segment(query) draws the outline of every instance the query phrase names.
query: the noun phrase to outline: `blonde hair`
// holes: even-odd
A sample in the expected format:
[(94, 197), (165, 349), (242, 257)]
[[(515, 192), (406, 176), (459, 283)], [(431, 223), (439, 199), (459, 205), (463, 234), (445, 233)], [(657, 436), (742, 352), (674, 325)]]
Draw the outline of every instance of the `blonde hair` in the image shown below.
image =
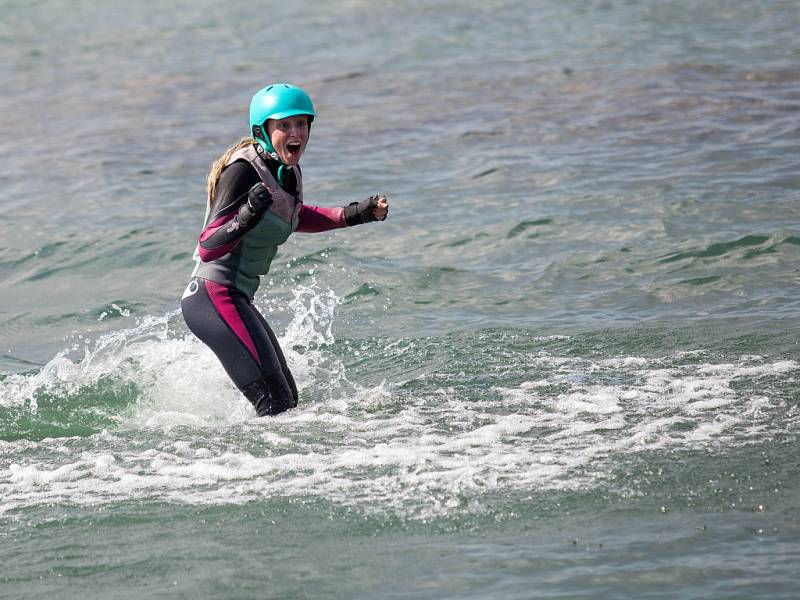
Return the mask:
[(237, 151), (252, 144), (256, 143), (255, 139), (251, 137), (244, 137), (235, 144), (230, 147), (218, 158), (213, 163), (207, 179), (207, 192), (209, 206), (215, 193), (217, 183), (221, 173), (232, 155)]

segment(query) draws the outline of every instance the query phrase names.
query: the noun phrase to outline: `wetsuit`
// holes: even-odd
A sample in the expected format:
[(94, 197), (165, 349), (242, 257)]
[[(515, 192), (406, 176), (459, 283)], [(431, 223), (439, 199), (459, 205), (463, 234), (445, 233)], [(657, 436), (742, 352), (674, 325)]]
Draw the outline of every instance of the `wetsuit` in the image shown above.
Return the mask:
[[(278, 163), (254, 146), (247, 146), (233, 154), (219, 177), (214, 194), (206, 213), (205, 223), (195, 253), (196, 265), (181, 304), (184, 319), (192, 332), (212, 349), (235, 384), (254, 406), (259, 416), (274, 415), (297, 405), (298, 397), (296, 385), (275, 335), (267, 322), (252, 303), (261, 276), (267, 273), (278, 248), (292, 232), (320, 232), (369, 221), (355, 203), (345, 207), (320, 207), (303, 204), (302, 175), (298, 167), (290, 168), (282, 187), (277, 181)], [(268, 190), (269, 204), (261, 214), (254, 214), (248, 202), (253, 186), (260, 183)]]

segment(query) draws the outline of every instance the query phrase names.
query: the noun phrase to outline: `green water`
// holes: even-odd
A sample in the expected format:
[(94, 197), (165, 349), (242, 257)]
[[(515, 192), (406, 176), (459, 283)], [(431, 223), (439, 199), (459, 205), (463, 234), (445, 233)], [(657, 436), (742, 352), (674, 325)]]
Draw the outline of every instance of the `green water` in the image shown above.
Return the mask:
[[(6, 2), (0, 27), (2, 154), (0, 232), (0, 598), (795, 598), (800, 560), (798, 277), (799, 20), (796, 2), (409, 2), (396, 5), (346, 1), (255, 7), (248, 3), (176, 3), (158, 7), (116, 3)], [(303, 165), (308, 203), (335, 206), (385, 191), (393, 202), (389, 221), (327, 234), (293, 236), (280, 252), (255, 301), (282, 340), (301, 393), (300, 407), (275, 419), (258, 420), (206, 348), (189, 333), (177, 311), (203, 215), (204, 179), (211, 161), (245, 132), (248, 97), (272, 80), (291, 80), (309, 89), (319, 113)]]

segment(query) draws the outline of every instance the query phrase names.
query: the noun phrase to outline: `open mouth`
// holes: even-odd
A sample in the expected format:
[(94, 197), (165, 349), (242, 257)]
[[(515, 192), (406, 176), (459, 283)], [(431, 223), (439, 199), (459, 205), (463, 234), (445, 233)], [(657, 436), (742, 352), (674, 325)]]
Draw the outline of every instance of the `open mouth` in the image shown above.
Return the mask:
[(288, 153), (292, 156), (299, 156), (301, 152), (302, 146), (300, 143), (290, 143), (286, 146)]

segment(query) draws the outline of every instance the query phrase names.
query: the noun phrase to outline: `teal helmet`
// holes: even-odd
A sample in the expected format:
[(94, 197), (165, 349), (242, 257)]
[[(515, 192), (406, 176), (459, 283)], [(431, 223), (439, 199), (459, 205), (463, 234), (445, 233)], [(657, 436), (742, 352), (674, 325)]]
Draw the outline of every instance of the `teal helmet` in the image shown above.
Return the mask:
[(300, 87), (286, 83), (277, 83), (269, 85), (258, 92), (253, 96), (250, 106), (250, 126), (252, 134), (262, 148), (273, 158), (278, 159), (277, 154), (268, 137), (266, 123), (268, 119), (281, 119), (297, 115), (307, 115), (309, 119), (309, 127), (315, 116), (313, 104), (308, 94)]

